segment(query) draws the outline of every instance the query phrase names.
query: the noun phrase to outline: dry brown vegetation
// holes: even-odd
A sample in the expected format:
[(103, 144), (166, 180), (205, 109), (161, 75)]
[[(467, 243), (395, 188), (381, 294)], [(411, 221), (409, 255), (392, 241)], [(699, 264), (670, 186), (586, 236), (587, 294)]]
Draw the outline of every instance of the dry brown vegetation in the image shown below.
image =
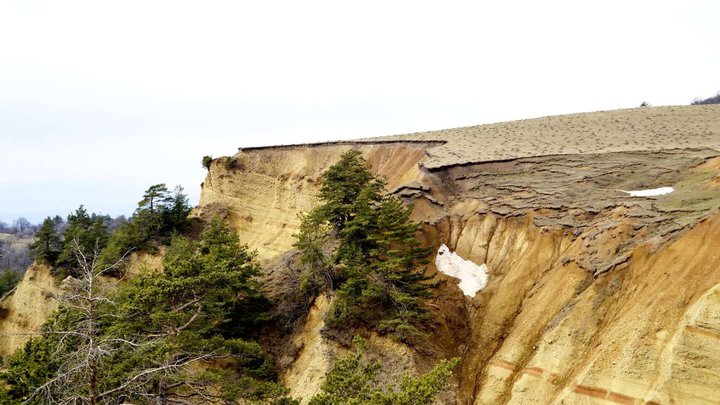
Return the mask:
[(460, 164), (512, 159), (526, 157), (565, 154), (594, 154), (612, 152), (645, 151), (685, 148), (720, 148), (720, 105), (649, 107), (554, 116), (499, 123), (365, 139), (361, 141), (416, 140), (432, 141), (443, 140), (446, 144), (428, 149), (428, 157), (424, 162), (425, 167), (431, 169)]

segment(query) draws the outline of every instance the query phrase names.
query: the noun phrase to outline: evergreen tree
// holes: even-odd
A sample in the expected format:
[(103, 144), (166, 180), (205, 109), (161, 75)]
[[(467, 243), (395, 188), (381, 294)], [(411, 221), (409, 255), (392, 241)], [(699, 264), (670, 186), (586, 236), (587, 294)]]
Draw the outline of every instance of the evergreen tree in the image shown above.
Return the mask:
[[(68, 284), (69, 291), (60, 297), (60, 309), (44, 327), (44, 333), (28, 342), (23, 349), (10, 358), (9, 367), (0, 376), (5, 383), (0, 391), (0, 400), (4, 403), (233, 403), (237, 398), (275, 404), (295, 404), (285, 396), (288, 390), (274, 382), (273, 363), (257, 343), (246, 339), (247, 329), (266, 317), (262, 310), (244, 305), (261, 296), (255, 279), (259, 272), (252, 253), (239, 243), (237, 237), (223, 220), (213, 220), (196, 243), (181, 237), (175, 237), (166, 255), (163, 272), (141, 276), (126, 284), (120, 284), (117, 294), (108, 294), (99, 278), (112, 267), (100, 267), (81, 251), (75, 251), (80, 275)], [(248, 323), (243, 328), (228, 324), (234, 319), (245, 319)], [(241, 312), (242, 316), (234, 318), (234, 312)]]
[(177, 185), (171, 194), (165, 184), (156, 184), (148, 188), (145, 192), (143, 198), (138, 204), (133, 220), (136, 224), (136, 229), (140, 234), (138, 238), (147, 241), (156, 238), (160, 238), (162, 242), (167, 243), (168, 237), (174, 233), (184, 231), (189, 226), (188, 216), (190, 209), (187, 197), (183, 192), (183, 188)]
[(60, 274), (66, 273), (74, 276), (77, 272), (77, 262), (75, 259), (75, 253), (78, 247), (92, 257), (98, 254), (104, 247), (107, 242), (108, 235), (106, 227), (102, 218), (95, 215), (90, 216), (82, 204), (75, 212), (68, 215), (66, 227), (63, 236), (62, 248), (56, 263), (58, 267), (63, 269)]
[(35, 239), (29, 246), (32, 257), (39, 262), (48, 265), (53, 266), (58, 258), (62, 247), (61, 239), (56, 230), (56, 223), (49, 217), (47, 217), (40, 228), (35, 234)]
[(170, 203), (171, 199), (170, 193), (165, 184), (157, 184), (149, 187), (145, 192), (142, 200), (138, 202), (138, 207), (135, 212), (133, 219), (145, 235), (143, 239), (147, 240), (160, 234), (163, 227), (163, 212), (166, 206)]
[(334, 289), (334, 283), (337, 278), (332, 259), (328, 254), (328, 245), (332, 242), (329, 233), (329, 229), (324, 218), (317, 209), (299, 216), (301, 221), (299, 232), (293, 236), (297, 239), (294, 245), (301, 253), (300, 259), (306, 270), (300, 274), (300, 288), (302, 293), (315, 296), (322, 292)]
[[(348, 151), (322, 175), (324, 181), (319, 194), (320, 205), (302, 218), (296, 245), (301, 250), (301, 257), (306, 269), (302, 279), (324, 280), (325, 288), (336, 288), (336, 299), (326, 321), (330, 327), (339, 327), (353, 321), (360, 321), (383, 332), (392, 332), (401, 340), (410, 340), (420, 335), (418, 327), (427, 316), (427, 311), (420, 301), (431, 296), (430, 290), (434, 285), (429, 283), (422, 267), (431, 249), (421, 247), (421, 243), (414, 235), (420, 225), (409, 220), (413, 207), (405, 207), (400, 200), (383, 194), (385, 180), (371, 173), (368, 165), (358, 151)], [(338, 240), (334, 256), (335, 267), (325, 261), (323, 231), (328, 239), (332, 233)], [(330, 233), (324, 229), (327, 223)]]
[(158, 211), (158, 206), (162, 207), (169, 203), (171, 199), (167, 186), (163, 183), (160, 184), (152, 185), (145, 191), (143, 198), (138, 204), (138, 209), (141, 210), (147, 209), (150, 213), (154, 213)]
[(167, 234), (171, 234), (175, 232), (181, 232), (187, 229), (189, 225), (188, 215), (190, 214), (191, 208), (189, 204), (187, 196), (183, 191), (184, 191), (183, 187), (177, 185), (173, 191), (167, 204), (162, 209), (162, 220), (163, 224), (161, 232)]
[(114, 262), (125, 252), (129, 250), (152, 251), (159, 245), (168, 244), (172, 235), (183, 232), (189, 227), (190, 223), (188, 216), (191, 210), (188, 200), (181, 186), (176, 186), (171, 194), (163, 183), (149, 187), (146, 191), (143, 198), (139, 203), (134, 215), (130, 220), (119, 223), (108, 239), (106, 248), (101, 252), (100, 259), (102, 263), (108, 265)]
[(318, 196), (323, 203), (322, 208), (325, 217), (336, 230), (343, 229), (346, 222), (350, 220), (353, 214), (353, 206), (363, 190), (370, 184), (374, 184), (379, 181), (370, 171), (360, 152), (355, 150), (351, 150), (342, 154), (339, 161), (327, 169), (322, 176), (323, 183)]
[[(273, 366), (270, 359), (255, 342), (243, 339), (251, 327), (268, 316), (257, 303), (263, 301), (256, 278), (259, 274), (259, 268), (253, 261), (253, 253), (239, 243), (238, 237), (222, 219), (214, 219), (196, 243), (182, 237), (175, 237), (166, 253), (163, 273), (140, 276), (123, 289), (118, 299), (119, 321), (111, 325), (111, 334), (128, 340), (143, 336), (162, 337), (155, 343), (129, 353), (120, 354), (111, 373), (111, 380), (119, 384), (132, 376), (140, 364), (160, 365), (181, 362), (190, 354), (203, 358), (207, 368), (205, 373), (158, 374), (146, 379), (136, 388), (149, 396), (161, 399), (176, 398), (193, 393), (213, 396), (211, 386), (222, 386), (225, 395), (273, 401), (284, 397), (287, 390), (271, 382)], [(214, 368), (211, 363), (222, 358), (226, 371)]]
[[(57, 347), (59, 340), (59, 336), (52, 333), (30, 339), (25, 344), (6, 359), (7, 369), (0, 374), (0, 379), (3, 383), (5, 389), (0, 389), (0, 402), (4, 404), (16, 404), (27, 403), (35, 404), (43, 403), (39, 400), (29, 401), (30, 397), (37, 387), (41, 386), (53, 377), (60, 365)], [(49, 326), (44, 326), (43, 330), (50, 333)], [(51, 325), (53, 321), (52, 317), (45, 325)]]
[(9, 268), (0, 271), (0, 297), (4, 296), (8, 292), (12, 290), (20, 281), (22, 278), (21, 274)]
[(393, 332), (401, 339), (408, 341), (420, 335), (417, 326), (427, 318), (427, 311), (419, 300), (432, 296), (430, 290), (434, 285), (427, 282), (432, 278), (417, 270), (419, 266), (426, 264), (430, 249), (421, 247), (421, 243), (414, 235), (419, 226), (409, 219), (412, 212), (412, 206), (405, 207), (397, 197), (385, 197), (379, 206), (359, 212), (347, 225), (343, 238), (350, 234), (354, 236), (346, 244), (353, 243), (361, 247), (353, 249), (353, 255), (344, 259), (348, 276), (347, 281), (338, 292), (338, 300), (334, 309), (330, 314), (329, 323), (339, 325), (351, 318), (359, 319), (376, 326), (380, 331)]
[(377, 375), (382, 366), (379, 361), (369, 362), (364, 359), (366, 342), (356, 336), (353, 341), (356, 346), (356, 352), (337, 361), (332, 370), (326, 374), (326, 378), (321, 387), (322, 391), (310, 400), (309, 405), (420, 405), (431, 404), (439, 392), (443, 390), (452, 374), (452, 369), (459, 363), (459, 359), (443, 360), (438, 363), (428, 373), (415, 377), (406, 374), (399, 379), (381, 385)]
[(205, 169), (209, 170), (211, 166), (213, 160), (212, 156), (206, 155), (202, 157), (202, 165)]

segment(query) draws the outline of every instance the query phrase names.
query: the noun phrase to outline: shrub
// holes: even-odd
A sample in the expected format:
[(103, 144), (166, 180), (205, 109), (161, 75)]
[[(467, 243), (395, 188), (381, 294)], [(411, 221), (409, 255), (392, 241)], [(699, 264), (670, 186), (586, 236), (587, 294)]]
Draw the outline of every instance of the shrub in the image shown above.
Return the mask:
[(431, 404), (439, 392), (443, 390), (452, 374), (452, 369), (459, 363), (459, 359), (441, 360), (428, 373), (415, 377), (405, 374), (386, 385), (379, 382), (377, 375), (382, 365), (379, 361), (369, 362), (364, 359), (365, 341), (356, 336), (353, 340), (356, 346), (356, 353), (350, 355), (337, 361), (333, 369), (327, 373), (326, 378), (321, 388), (322, 392), (314, 396), (310, 401), (310, 405), (333, 405), (338, 404), (358, 405), (362, 404), (379, 405), (418, 405)]
[(205, 169), (209, 170), (212, 162), (213, 160), (212, 156), (206, 155), (202, 158), (202, 165)]

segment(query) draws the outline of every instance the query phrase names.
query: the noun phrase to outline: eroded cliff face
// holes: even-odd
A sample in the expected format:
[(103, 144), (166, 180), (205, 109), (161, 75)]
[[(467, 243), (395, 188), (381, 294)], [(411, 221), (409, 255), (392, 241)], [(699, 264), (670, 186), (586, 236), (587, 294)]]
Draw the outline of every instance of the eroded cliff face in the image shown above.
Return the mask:
[[(51, 315), (59, 306), (61, 295), (66, 292), (64, 283), (57, 280), (50, 267), (35, 263), (30, 266), (17, 286), (0, 299), (0, 356), (5, 358), (23, 346), (29, 340), (41, 332), (42, 326)], [(131, 254), (126, 265), (126, 279), (119, 281), (115, 278), (102, 276), (98, 279), (102, 284), (112, 288), (119, 283), (147, 272), (162, 271), (162, 261), (164, 250), (156, 254), (136, 253)]]
[[(435, 249), (443, 243), (466, 259), (488, 266), (489, 286), (472, 298), (464, 296), (454, 279), (437, 273), (442, 282), (432, 303), (435, 333), (426, 347), (394, 349), (411, 370), (424, 370), (437, 358), (459, 356), (463, 359), (451, 394), (442, 399), (447, 403), (477, 404), (580, 403), (720, 403), (720, 255), (716, 248), (720, 232), (720, 188), (717, 184), (720, 163), (715, 150), (699, 148), (664, 151), (551, 156), (448, 166), (426, 171), (422, 162), (433, 143), (364, 143), (272, 148), (241, 151), (232, 158), (234, 168), (219, 159), (213, 162), (203, 187), (200, 211), (226, 210), (242, 241), (257, 249), (262, 260), (268, 264), (292, 248), (293, 235), (299, 224), (297, 214), (312, 208), (321, 173), (349, 148), (360, 149), (377, 172), (388, 177), (388, 190), (415, 204), (414, 219), (424, 223), (418, 235)], [(318, 377), (338, 353), (319, 334), (321, 319), (313, 312), (294, 339), (299, 349), (283, 380), (299, 395), (308, 397), (319, 388)], [(674, 193), (641, 199), (620, 191), (662, 187), (674, 187)], [(427, 271), (436, 274), (433, 263)]]
[[(321, 148), (307, 147), (272, 149), (255, 149), (241, 152), (233, 157), (214, 160), (203, 185), (200, 200), (200, 211), (211, 211), (215, 207), (228, 210), (229, 221), (239, 233), (242, 240), (258, 251), (260, 258), (268, 259), (292, 249), (292, 235), (299, 226), (298, 213), (308, 211), (316, 204), (315, 195), (319, 187), (321, 173), (338, 159), (342, 153), (350, 149), (352, 145), (331, 145)], [(359, 147), (378, 173), (388, 177), (388, 188), (394, 188), (422, 177), (418, 163), (425, 156), (426, 143), (407, 143), (367, 144)]]
[(35, 264), (28, 268), (23, 278), (15, 288), (0, 300), (0, 307), (2, 311), (0, 318), (0, 356), (6, 357), (14, 352), (35, 334), (39, 333), (43, 324), (49, 316), (58, 306), (56, 297), (60, 292), (59, 284), (52, 275), (48, 267)]

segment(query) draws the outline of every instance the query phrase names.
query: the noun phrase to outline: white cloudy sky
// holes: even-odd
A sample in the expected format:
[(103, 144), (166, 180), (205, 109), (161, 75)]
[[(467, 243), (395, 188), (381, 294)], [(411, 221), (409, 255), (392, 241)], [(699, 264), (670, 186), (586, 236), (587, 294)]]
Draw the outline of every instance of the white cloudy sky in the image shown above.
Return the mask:
[(645, 99), (654, 105), (687, 104), (695, 97), (708, 97), (720, 89), (720, 1), (427, 1), (130, 1), (66, 1), (0, 0), (0, 221), (23, 215), (35, 222), (50, 214), (66, 214), (83, 202), (93, 212), (130, 215), (143, 190), (153, 183), (182, 184), (195, 203), (204, 174), (200, 157), (234, 154), (237, 147), (363, 137), (452, 127), (563, 113), (634, 107)]

